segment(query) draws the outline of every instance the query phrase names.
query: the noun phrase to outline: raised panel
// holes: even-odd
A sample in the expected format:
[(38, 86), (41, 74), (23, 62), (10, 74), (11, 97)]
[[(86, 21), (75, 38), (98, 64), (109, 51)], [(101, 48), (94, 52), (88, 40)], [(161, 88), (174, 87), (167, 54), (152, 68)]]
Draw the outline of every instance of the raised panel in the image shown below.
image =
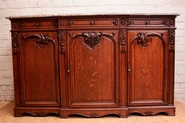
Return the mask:
[(58, 52), (57, 45), (58, 45), (56, 41), (57, 37), (56, 33), (36, 32), (33, 32), (29, 33), (22, 33), (19, 38), (21, 39), (20, 45), (21, 49), (20, 51), (21, 53), (21, 59), (20, 63), (21, 73), (22, 90), (21, 88), (22, 93), (23, 105), (28, 106), (59, 106), (59, 81), (57, 73), (58, 58), (57, 56)]
[(150, 31), (129, 31), (128, 36), (129, 45), (128, 47), (129, 51), (128, 56), (129, 82), (128, 80), (129, 90), (129, 105), (157, 105), (166, 104), (167, 90), (167, 70), (166, 72), (167, 64), (167, 32), (165, 31), (156, 31), (155, 33)]
[(118, 91), (118, 80), (117, 63), (118, 55), (117, 42), (118, 36), (117, 31), (106, 31), (106, 33), (102, 32), (91, 32), (87, 31), (86, 33), (83, 33), (76, 31), (68, 33), (68, 38), (70, 38), (69, 47), (69, 54), (70, 76), (70, 106), (74, 107), (83, 106), (87, 107), (91, 106), (96, 107), (109, 106), (113, 107), (117, 106), (118, 96), (117, 97)]

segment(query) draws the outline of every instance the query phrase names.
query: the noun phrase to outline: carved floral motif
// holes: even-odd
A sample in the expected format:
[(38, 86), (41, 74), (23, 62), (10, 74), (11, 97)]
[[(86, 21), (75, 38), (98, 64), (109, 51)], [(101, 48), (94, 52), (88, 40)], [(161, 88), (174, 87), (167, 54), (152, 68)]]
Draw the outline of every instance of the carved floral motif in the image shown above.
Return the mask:
[(71, 26), (73, 23), (73, 21), (67, 21), (67, 26)]
[(175, 19), (170, 18), (168, 19), (164, 19), (162, 22), (163, 25), (170, 27), (172, 26), (173, 28), (175, 25)]
[(134, 24), (134, 21), (129, 19), (127, 21), (127, 26)]
[(58, 21), (53, 21), (52, 24), (54, 27), (58, 27)]
[(59, 44), (61, 47), (60, 53), (64, 53), (65, 51), (65, 47), (64, 49), (65, 43), (65, 38), (64, 38), (66, 34), (66, 33), (63, 29), (61, 32), (60, 30), (58, 34), (59, 40)]
[(118, 20), (113, 20), (113, 22), (112, 23), (116, 26), (118, 26)]
[(99, 115), (95, 113), (92, 113), (91, 112), (90, 117), (95, 118), (99, 117)]
[(163, 19), (165, 20), (162, 20), (162, 24), (165, 25), (167, 25), (167, 19)]
[(36, 116), (42, 117), (46, 115), (45, 114), (44, 112), (36, 112)]
[(65, 21), (64, 20), (60, 20), (60, 26), (63, 27), (65, 23)]
[(26, 34), (27, 35), (23, 35), (24, 40), (25, 39), (30, 38), (37, 38), (36, 42), (35, 40), (35, 45), (39, 47), (40, 48), (44, 47), (46, 44), (47, 46), (49, 41), (56, 42), (54, 40), (47, 35), (45, 34), (34, 34), (30, 35)]
[(169, 26), (175, 26), (175, 19), (170, 18), (169, 21)]
[(122, 18), (121, 21), (121, 25), (124, 26), (126, 25), (126, 18)]
[(76, 38), (81, 36), (84, 37), (84, 41), (83, 44), (88, 48), (92, 50), (95, 46), (101, 42), (101, 41), (102, 36), (109, 37), (113, 37), (114, 35), (114, 33), (109, 34), (100, 32), (96, 33), (97, 32), (83, 32), (85, 33), (80, 33), (76, 35), (71, 34), (72, 39), (73, 38)]
[(13, 54), (16, 55), (18, 52), (18, 48), (17, 50), (18, 44), (18, 33), (16, 32), (12, 32), (11, 34), (12, 40)]
[(122, 53), (126, 53), (125, 52), (126, 49), (125, 49), (127, 38), (126, 39), (127, 35), (126, 30), (120, 30), (119, 37), (119, 44), (122, 46), (121, 51)]
[(12, 28), (16, 28), (17, 26), (16, 27), (16, 22), (12, 22)]
[(149, 111), (143, 113), (147, 116), (153, 116), (153, 112)]
[(21, 29), (24, 25), (24, 23), (20, 22), (18, 24), (19, 29), (20, 27)]

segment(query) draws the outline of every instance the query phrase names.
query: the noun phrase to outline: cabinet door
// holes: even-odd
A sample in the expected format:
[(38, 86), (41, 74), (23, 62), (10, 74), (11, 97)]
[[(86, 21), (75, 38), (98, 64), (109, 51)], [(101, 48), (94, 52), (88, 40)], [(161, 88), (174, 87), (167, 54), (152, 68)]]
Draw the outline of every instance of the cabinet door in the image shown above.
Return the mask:
[(129, 31), (128, 34), (128, 91), (128, 104), (129, 106), (142, 105), (165, 105), (167, 102), (167, 92), (168, 86), (167, 82), (168, 70), (168, 60), (167, 62), (168, 56), (168, 42), (168, 35), (167, 31), (161, 31), (155, 30), (151, 31), (145, 30), (140, 31), (136, 30), (138, 31)]
[(20, 41), (20, 61), (21, 81), (22, 105), (27, 106), (59, 106), (59, 100), (60, 102), (59, 95), (59, 89), (58, 68), (58, 48), (57, 37), (57, 33), (53, 32), (28, 32), (24, 33), (20, 33), (19, 37)]
[(67, 32), (68, 44), (68, 72), (69, 82), (68, 80), (69, 86), (69, 106), (72, 107), (118, 107), (118, 80), (119, 76), (118, 69), (118, 31), (113, 30), (109, 31), (101, 31), (103, 32), (95, 31), (94, 32), (87, 30), (81, 31), (73, 31)]

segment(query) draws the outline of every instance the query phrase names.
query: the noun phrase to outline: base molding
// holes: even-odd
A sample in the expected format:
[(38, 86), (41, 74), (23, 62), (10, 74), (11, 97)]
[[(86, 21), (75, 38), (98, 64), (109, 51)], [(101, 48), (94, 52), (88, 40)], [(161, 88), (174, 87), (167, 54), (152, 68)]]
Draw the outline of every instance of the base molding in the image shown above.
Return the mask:
[(14, 110), (14, 115), (15, 117), (19, 117), (25, 114), (30, 114), (28, 115), (36, 116), (40, 117), (49, 115), (53, 114), (62, 118), (66, 118), (72, 115), (77, 115), (86, 117), (95, 118), (101, 117), (109, 115), (116, 115), (122, 118), (127, 118), (128, 116), (136, 113), (139, 114), (146, 116), (151, 116), (156, 115), (160, 113), (164, 113), (168, 115), (169, 116), (174, 116), (175, 114), (175, 107), (173, 106), (143, 106), (139, 107), (133, 107), (115, 108), (63, 108), (55, 107), (57, 108), (49, 107), (15, 107)]
[(70, 116), (71, 115), (78, 115), (86, 117), (96, 118), (101, 117), (108, 115), (118, 115), (120, 117), (126, 118), (128, 115), (127, 116), (128, 110), (127, 108), (91, 108), (89, 109), (60, 109), (60, 117), (65, 118)]
[(41, 117), (49, 115), (54, 114), (58, 116), (59, 116), (60, 112), (60, 108), (56, 108), (42, 107), (15, 107), (14, 110), (14, 115), (15, 117), (19, 117), (25, 114), (28, 114), (34, 116)]
[(145, 106), (141, 107), (128, 107), (128, 115), (130, 115), (134, 113), (136, 113), (146, 116), (151, 116), (156, 115), (160, 113), (164, 113), (168, 115), (169, 116), (175, 116), (175, 107), (173, 106)]

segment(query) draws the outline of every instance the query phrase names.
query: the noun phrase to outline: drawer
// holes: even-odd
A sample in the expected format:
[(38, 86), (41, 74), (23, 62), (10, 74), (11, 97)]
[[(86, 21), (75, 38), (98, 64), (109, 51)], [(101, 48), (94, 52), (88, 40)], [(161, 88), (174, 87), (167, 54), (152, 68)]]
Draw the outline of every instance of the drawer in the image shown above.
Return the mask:
[(133, 27), (140, 26), (156, 26), (154, 27), (159, 26), (164, 26), (162, 27), (167, 26), (174, 26), (172, 25), (176, 22), (172, 20), (170, 20), (170, 24), (168, 19), (156, 18), (157, 19), (146, 18), (128, 18), (126, 21), (126, 26), (128, 26), (132, 27), (133, 25)]
[(89, 19), (67, 19), (66, 22), (66, 26), (67, 28), (80, 27), (106, 27), (104, 28), (109, 27), (117, 27), (118, 25), (119, 19), (115, 18), (105, 18), (107, 19), (103, 18), (98, 19), (100, 18), (96, 19), (97, 18), (91, 18)]
[(49, 19), (43, 20), (42, 21), (38, 19), (31, 20), (33, 19), (28, 19), (26, 20), (19, 20), (21, 21), (17, 20), (16, 23), (15, 21), (13, 27), (11, 28), (16, 29), (14, 28), (23, 29), (49, 29), (56, 28), (58, 27), (58, 23), (57, 19), (53, 20), (54, 19), (48, 20)]

